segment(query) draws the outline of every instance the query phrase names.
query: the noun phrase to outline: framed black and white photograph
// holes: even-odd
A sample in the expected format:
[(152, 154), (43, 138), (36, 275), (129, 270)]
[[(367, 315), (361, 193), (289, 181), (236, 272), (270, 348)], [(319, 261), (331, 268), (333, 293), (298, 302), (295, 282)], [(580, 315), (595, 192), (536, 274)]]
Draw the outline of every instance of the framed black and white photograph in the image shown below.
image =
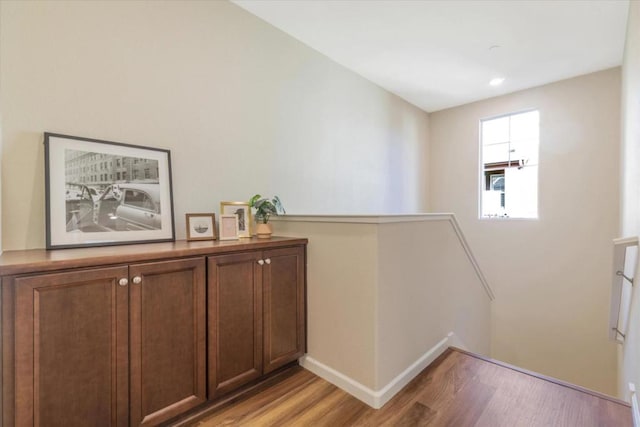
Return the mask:
[(223, 215), (234, 214), (238, 216), (239, 238), (250, 238), (252, 229), (251, 224), (252, 221), (251, 210), (248, 202), (235, 202), (223, 201), (220, 205), (220, 214)]
[(168, 150), (45, 132), (46, 226), (46, 249), (82, 247), (169, 241), (175, 240), (173, 211), (170, 154)]
[(216, 240), (215, 219), (215, 214), (198, 214), (188, 213), (186, 216), (187, 241)]
[(219, 240), (235, 240), (239, 239), (239, 225), (238, 216), (235, 214), (221, 214), (219, 224)]

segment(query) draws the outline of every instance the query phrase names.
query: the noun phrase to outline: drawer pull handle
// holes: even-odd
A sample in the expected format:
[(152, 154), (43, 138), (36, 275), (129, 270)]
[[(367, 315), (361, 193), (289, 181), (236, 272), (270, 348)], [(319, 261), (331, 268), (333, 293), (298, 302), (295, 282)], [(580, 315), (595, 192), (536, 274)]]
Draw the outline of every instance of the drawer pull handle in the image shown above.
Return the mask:
[(272, 259), (268, 258), (266, 260), (265, 258), (265, 263), (267, 264), (271, 264), (271, 260)]
[(260, 265), (264, 265), (265, 261), (261, 259), (256, 262)]
[(127, 286), (128, 282), (128, 279), (126, 278), (121, 278), (118, 282), (119, 286)]
[(132, 280), (134, 284), (140, 284), (142, 282), (142, 278), (139, 276), (135, 276)]

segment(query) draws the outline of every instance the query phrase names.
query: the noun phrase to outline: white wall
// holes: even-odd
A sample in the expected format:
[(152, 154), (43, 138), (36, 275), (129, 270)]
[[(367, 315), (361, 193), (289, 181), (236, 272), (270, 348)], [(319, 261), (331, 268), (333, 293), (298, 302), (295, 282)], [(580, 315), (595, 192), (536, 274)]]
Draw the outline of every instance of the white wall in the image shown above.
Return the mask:
[[(630, 2), (630, 7), (622, 76), (622, 155), (621, 160), (623, 168), (622, 183), (622, 219), (621, 236), (640, 236), (640, 2)], [(640, 387), (640, 292), (636, 281), (633, 292), (627, 337), (620, 353), (619, 388), (620, 395), (628, 397), (627, 382), (633, 382)]]
[[(496, 298), (493, 304), (492, 356), (507, 362), (610, 394), (616, 394), (616, 346), (607, 340), (612, 240), (618, 233), (619, 197), (620, 69), (612, 69), (430, 114), (430, 182), (431, 207), (435, 211), (456, 213), (489, 283), (494, 287)], [(481, 220), (477, 219), (479, 178), (479, 119), (537, 107), (540, 115), (539, 220)]]
[(46, 131), (170, 149), (172, 153), (177, 238), (184, 238), (184, 213), (189, 212), (217, 212), (220, 200), (248, 200), (255, 192), (280, 195), (289, 212), (331, 212), (348, 213), (411, 212), (427, 210), (426, 178), (428, 115), (342, 67), (234, 5), (223, 1), (114, 2), (110, 1), (3, 1), (0, 16), (0, 108), (2, 112), (2, 216), (4, 249), (44, 247), (44, 178), (42, 133)]

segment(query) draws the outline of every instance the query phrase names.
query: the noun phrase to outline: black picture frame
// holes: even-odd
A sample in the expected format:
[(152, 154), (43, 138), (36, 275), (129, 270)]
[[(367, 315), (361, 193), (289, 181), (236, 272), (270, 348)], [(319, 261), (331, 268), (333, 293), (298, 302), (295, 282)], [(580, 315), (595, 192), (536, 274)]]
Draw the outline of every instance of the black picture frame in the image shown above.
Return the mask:
[(175, 241), (175, 233), (170, 150), (161, 149), (96, 139), (44, 132), (45, 160), (46, 234), (46, 249), (89, 247)]

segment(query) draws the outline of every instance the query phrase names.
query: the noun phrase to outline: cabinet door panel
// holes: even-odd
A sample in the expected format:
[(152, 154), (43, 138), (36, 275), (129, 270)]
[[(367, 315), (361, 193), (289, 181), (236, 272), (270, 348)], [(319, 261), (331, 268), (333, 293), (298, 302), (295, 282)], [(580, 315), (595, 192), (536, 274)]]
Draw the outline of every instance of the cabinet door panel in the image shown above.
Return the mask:
[(15, 278), (16, 311), (15, 336), (16, 366), (16, 389), (15, 426), (59, 425), (64, 426), (124, 426), (128, 424), (128, 289), (118, 285), (118, 280), (127, 277), (127, 267), (115, 267), (92, 270)]
[(299, 358), (304, 354), (305, 344), (305, 298), (304, 249), (300, 247), (265, 251), (264, 258), (270, 260), (270, 264), (265, 264), (263, 283), (264, 307), (264, 372), (267, 373)]
[[(131, 287), (130, 291), (131, 319), (131, 425), (156, 425), (192, 408), (206, 400), (205, 291), (205, 269), (204, 258), (191, 259), (142, 264), (130, 266)], [(137, 277), (142, 280), (136, 284)]]
[(209, 258), (209, 380), (210, 398), (217, 397), (257, 378), (262, 374), (262, 305), (261, 291), (262, 269), (257, 263), (259, 253), (251, 253)]

